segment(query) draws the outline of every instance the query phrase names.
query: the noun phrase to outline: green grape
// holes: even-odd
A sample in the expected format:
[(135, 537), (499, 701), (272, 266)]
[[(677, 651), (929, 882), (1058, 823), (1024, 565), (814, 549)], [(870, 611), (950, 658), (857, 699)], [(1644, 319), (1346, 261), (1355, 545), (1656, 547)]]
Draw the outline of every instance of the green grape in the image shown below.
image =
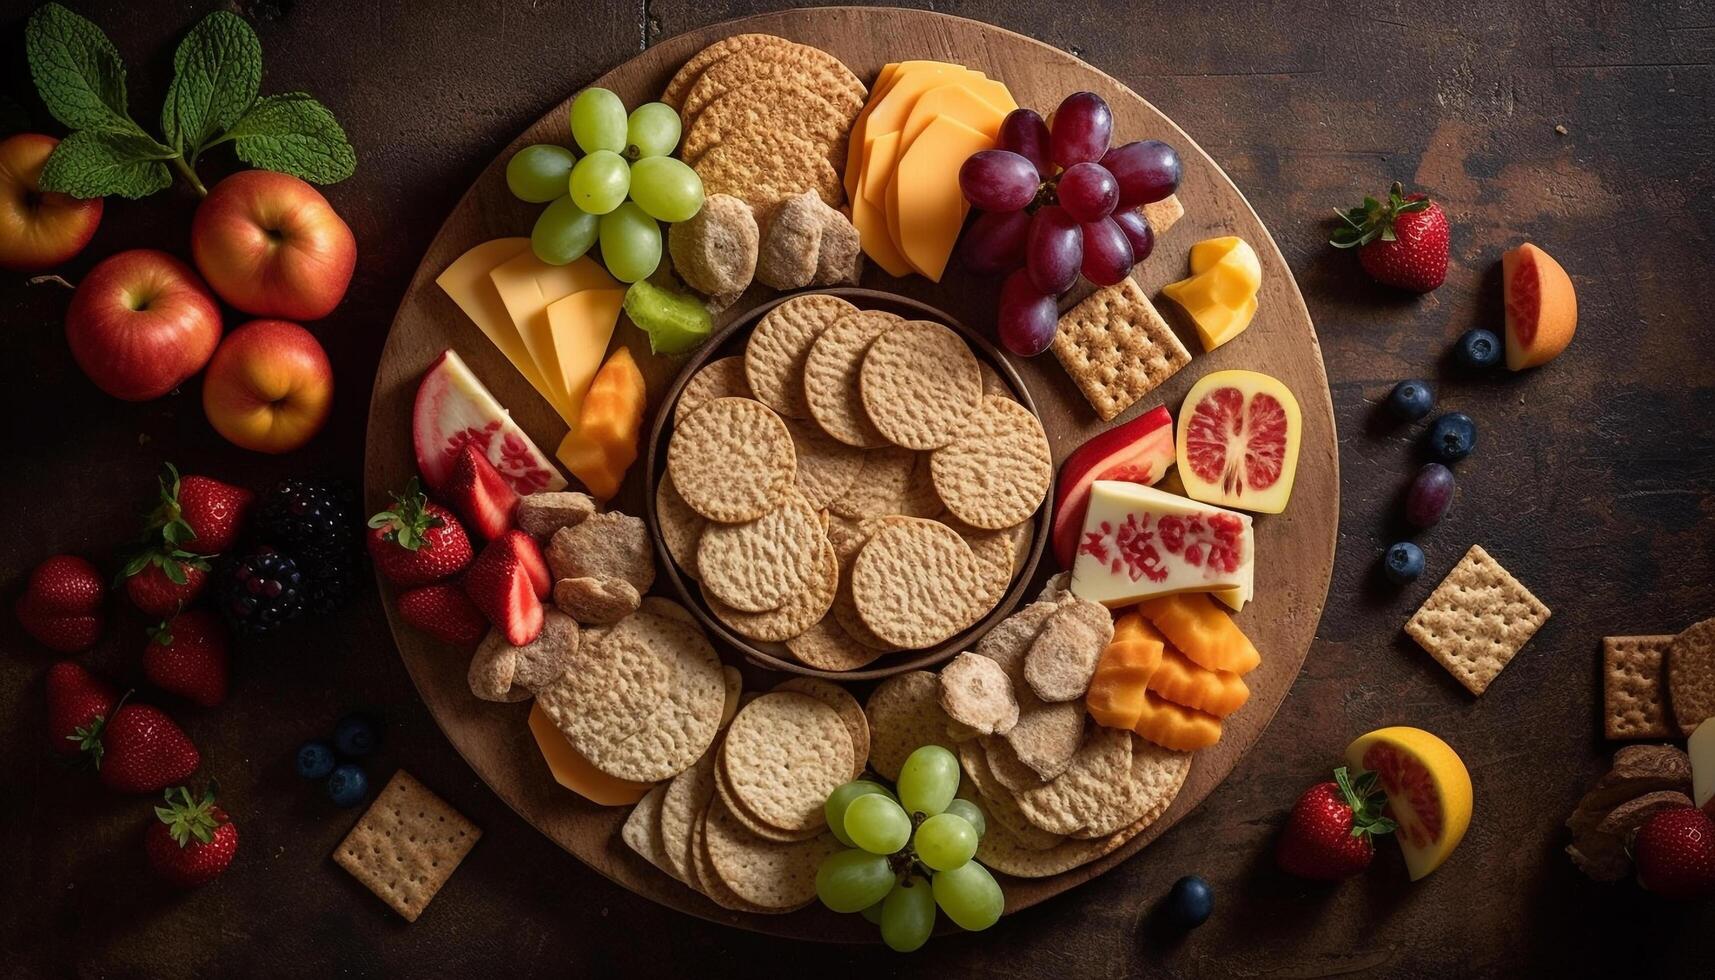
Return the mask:
[(878, 902), (862, 909), (860, 914), (868, 921), (878, 926), (881, 925), (882, 919), (883, 906), (884, 902)]
[(932, 882), (933, 895), (941, 910), (960, 927), (969, 931), (979, 931), (987, 928), (997, 921), (1004, 907), (1004, 897), (1000, 888), (987, 869), (977, 862), (969, 861), (957, 868), (937, 873)]
[(572, 198), (582, 210), (595, 215), (607, 215), (625, 201), (630, 187), (630, 168), (623, 158), (613, 151), (599, 150), (588, 154), (571, 169), (569, 180), (569, 187)]
[(631, 166), (630, 196), (651, 216), (661, 221), (678, 222), (687, 220), (699, 212), (704, 202), (704, 189), (701, 179), (693, 169), (676, 158), (661, 156), (641, 159)]
[(895, 877), (887, 857), (849, 848), (830, 856), (819, 865), (816, 877), (816, 892), (823, 904), (833, 911), (843, 913), (857, 912), (882, 901), (894, 885)]
[(662, 247), (660, 227), (633, 202), (627, 202), (601, 218), (599, 234), (602, 259), (610, 274), (621, 281), (629, 283), (644, 279), (653, 274), (660, 262)]
[(574, 139), (586, 154), (602, 149), (616, 153), (625, 149), (627, 136), (627, 117), (623, 103), (617, 95), (607, 89), (589, 88), (579, 94), (570, 107), (569, 120)]
[(986, 834), (986, 818), (981, 808), (975, 802), (962, 798), (957, 798), (949, 803), (944, 813), (956, 815), (966, 820), (974, 830), (979, 840)]
[(531, 233), (532, 250), (538, 259), (550, 265), (565, 265), (583, 256), (595, 242), (598, 234), (599, 217), (580, 210), (569, 196), (562, 195), (547, 207), (538, 218)]
[(978, 844), (978, 836), (973, 826), (962, 817), (946, 812), (928, 818), (919, 825), (914, 836), (914, 849), (919, 859), (930, 868), (936, 871), (952, 870), (968, 862), (975, 854)]
[(904, 847), (911, 837), (911, 820), (896, 802), (886, 797), (874, 794), (864, 794), (851, 801), (847, 807), (844, 819), (844, 828), (848, 837), (859, 847), (873, 854), (890, 855)]
[(521, 149), (508, 162), (506, 170), (507, 184), (512, 193), (521, 200), (532, 203), (548, 203), (567, 193), (568, 179), (576, 158), (569, 149), (553, 144), (534, 144)]
[(883, 940), (892, 949), (899, 952), (911, 952), (921, 947), (929, 938), (933, 930), (935, 918), (935, 903), (930, 882), (921, 876), (913, 875), (906, 880), (895, 885), (883, 903), (880, 923)]
[(947, 748), (931, 744), (917, 748), (903, 764), (897, 783), (900, 803), (909, 812), (933, 816), (943, 811), (954, 797), (959, 784), (960, 770), (957, 758)]
[(669, 155), (678, 144), (681, 134), (681, 120), (678, 114), (672, 107), (660, 102), (650, 102), (639, 106), (630, 113), (627, 125), (627, 145), (624, 153), (630, 160)]
[(827, 823), (833, 834), (839, 842), (849, 847), (856, 846), (846, 833), (844, 826), (844, 818), (848, 805), (858, 797), (869, 794), (880, 794), (892, 800), (892, 794), (880, 784), (866, 780), (855, 780), (841, 785), (830, 793), (824, 805), (824, 811)]

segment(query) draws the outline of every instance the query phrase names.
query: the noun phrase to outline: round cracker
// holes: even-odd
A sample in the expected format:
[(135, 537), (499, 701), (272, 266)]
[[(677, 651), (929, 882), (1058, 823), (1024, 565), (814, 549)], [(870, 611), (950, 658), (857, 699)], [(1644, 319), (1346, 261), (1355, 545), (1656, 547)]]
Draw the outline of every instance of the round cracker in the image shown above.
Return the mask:
[(1092, 729), (1064, 771), (1041, 786), (1026, 788), (1017, 792), (1020, 809), (1031, 823), (1053, 833), (1099, 835), (1111, 833), (1136, 819), (1139, 788), (1130, 778), (1134, 736), (1128, 731), (1097, 726)]
[(792, 910), (765, 908), (746, 901), (735, 894), (714, 868), (709, 852), (707, 834), (708, 824), (712, 813), (722, 807), (717, 797), (711, 800), (699, 816), (693, 828), (692, 861), (692, 871), (701, 892), (718, 905), (731, 910), (761, 914), (776, 914)]
[(957, 532), (966, 542), (979, 562), (985, 599), (981, 607), (973, 616), (973, 621), (995, 607), (1004, 597), (1019, 564), (1016, 554), (1017, 536), (1014, 529), (988, 530), (973, 528), (954, 518), (946, 517), (942, 521)]
[(989, 767), (982, 749), (973, 742), (960, 744), (959, 755), (966, 778), (961, 784), (959, 795), (979, 804), (990, 821), (1000, 823), (1021, 847), (1031, 850), (1047, 850), (1065, 839), (1062, 835), (1052, 834), (1029, 823), (1018, 809), (1016, 799), (1012, 792), (997, 782)]
[(1040, 420), (1025, 407), (1012, 400), (996, 396), (984, 396), (980, 409), (960, 426), (949, 442), (931, 455), (932, 485), (950, 512), (969, 525), (986, 529), (1009, 528), (1029, 519), (1045, 498), (1054, 478), (1051, 451)]
[(854, 751), (853, 779), (859, 778), (866, 766), (869, 754), (869, 731), (867, 719), (862, 707), (850, 693), (838, 685), (821, 679), (806, 677), (796, 677), (783, 682), (775, 687), (775, 691), (791, 691), (811, 696), (835, 709), (845, 725), (852, 740)]
[(827, 507), (850, 490), (864, 466), (865, 452), (834, 439), (812, 425), (788, 421), (787, 426), (793, 440), (796, 457), (796, 483), (812, 507), (819, 509)]
[(846, 671), (860, 669), (883, 655), (886, 651), (865, 646), (852, 638), (841, 626), (837, 618), (831, 612), (802, 633), (786, 640), (785, 645), (799, 661), (812, 668), (829, 671)]
[(708, 362), (689, 379), (681, 391), (674, 410), (674, 426), (679, 426), (694, 412), (716, 398), (729, 397), (754, 398), (745, 375), (744, 358), (738, 354)]
[(785, 831), (767, 824), (748, 810), (732, 791), (729, 777), (723, 765), (717, 761), (715, 768), (716, 798), (740, 824), (752, 833), (766, 840), (783, 843), (805, 840), (824, 832), (825, 827), (812, 827), (799, 831)]
[(689, 87), (685, 95), (681, 116), (693, 121), (702, 110), (729, 93), (761, 82), (793, 81), (808, 88), (841, 110), (848, 124), (862, 108), (867, 93), (862, 83), (845, 65), (822, 50), (806, 45), (795, 45), (789, 49), (763, 50), (754, 49), (735, 52), (709, 65)]
[(917, 450), (932, 450), (948, 444), (965, 419), (977, 410), (982, 399), (982, 381), (976, 358), (960, 334), (933, 321), (911, 320), (895, 326), (874, 339), (864, 357), (860, 370), (860, 392), (865, 413), (880, 432), (893, 444)]
[(686, 61), (669, 81), (660, 100), (677, 110), (683, 106), (689, 91), (708, 67), (721, 60), (743, 51), (754, 50), (766, 50), (781, 51), (798, 46), (795, 42), (773, 35), (758, 33), (746, 33), (727, 37), (710, 44)]
[(980, 840), (977, 859), (992, 870), (1023, 878), (1040, 878), (1062, 873), (1103, 857), (1120, 848), (1156, 821), (1167, 810), (1189, 771), (1188, 756), (1183, 764), (1164, 769), (1157, 802), (1147, 808), (1136, 821), (1108, 836), (1092, 839), (1064, 838), (1059, 844), (1047, 849), (1033, 849), (1021, 843), (1021, 839), (1003, 822)]
[(853, 599), (865, 624), (883, 641), (909, 649), (924, 649), (952, 636), (969, 623), (971, 610), (983, 600), (983, 587), (975, 556), (954, 530), (934, 521), (908, 519), (878, 529), (854, 560), (851, 575)]
[(833, 167), (844, 165), (851, 116), (798, 80), (759, 79), (709, 101), (686, 128), (680, 158), (692, 167), (713, 146), (744, 138), (760, 148), (772, 147), (780, 137), (792, 137), (819, 145)]
[(807, 419), (811, 415), (804, 391), (805, 363), (813, 344), (828, 326), (855, 310), (849, 302), (823, 293), (793, 296), (774, 307), (758, 322), (746, 344), (744, 366), (748, 383), (760, 401), (786, 418)]
[(661, 535), (670, 557), (686, 576), (694, 580), (699, 577), (696, 565), (697, 546), (709, 521), (689, 506), (678, 492), (669, 473), (663, 471), (657, 484), (656, 499), (656, 518)]
[(1667, 658), (1667, 679), (1674, 716), (1683, 734), (1688, 737), (1704, 720), (1715, 716), (1715, 617), (1696, 623), (1679, 634), (1670, 645)]
[(711, 748), (690, 767), (672, 778), (663, 797), (660, 818), (663, 842), (669, 862), (681, 879), (691, 883), (694, 879), (691, 868), (692, 830), (715, 792), (714, 775), (717, 751)]
[(718, 805), (711, 808), (705, 828), (706, 847), (713, 870), (732, 892), (743, 901), (766, 909), (783, 910), (799, 908), (813, 901), (816, 894), (816, 873), (822, 862), (843, 847), (826, 832), (801, 842), (781, 843), (765, 840), (746, 830), (727, 808)]
[(824, 540), (821, 544), (815, 570), (807, 587), (789, 597), (776, 608), (754, 613), (740, 611), (711, 596), (707, 596), (710, 609), (716, 617), (736, 632), (752, 640), (767, 642), (786, 642), (811, 628), (829, 612), (835, 597), (839, 581), (839, 565), (833, 547)]
[(850, 779), (855, 745), (836, 711), (816, 698), (795, 692), (766, 693), (740, 710), (729, 729), (721, 750), (721, 764), (735, 797), (758, 819), (781, 830), (794, 831), (825, 825), (823, 805), (830, 791)]
[(538, 693), (538, 703), (575, 749), (598, 769), (617, 778), (640, 782), (656, 782), (674, 775), (691, 765), (713, 743), (725, 701), (725, 685), (718, 656), (700, 631), (679, 621), (647, 613), (636, 613), (616, 624), (594, 643), (582, 643), (558, 679)]
[(939, 702), (939, 677), (927, 671), (908, 671), (886, 679), (877, 686), (864, 705), (870, 734), (870, 767), (887, 780), (897, 780), (902, 766), (908, 756), (922, 745), (935, 744), (957, 751), (947, 731), (948, 719)]
[(803, 383), (810, 411), (818, 425), (829, 435), (846, 444), (863, 448), (873, 448), (887, 445), (888, 440), (871, 422), (863, 407), (860, 376), (864, 356), (875, 339), (893, 326), (904, 322), (903, 318), (883, 311), (859, 310), (838, 319), (817, 338), (805, 362)]
[(698, 544), (697, 565), (705, 593), (737, 611), (755, 613), (776, 609), (810, 587), (817, 572), (825, 539), (818, 516), (794, 487), (781, 506), (757, 519), (739, 524), (710, 524)]
[(734, 135), (733, 139), (710, 146), (697, 160), (693, 168), (701, 179), (708, 194), (727, 194), (745, 200), (760, 214), (769, 214), (778, 203), (808, 191), (813, 191), (831, 207), (838, 207), (842, 201), (843, 189), (839, 174), (830, 161), (827, 146), (787, 133), (770, 133), (754, 130)]
[(942, 668), (939, 696), (941, 706), (950, 718), (982, 734), (994, 734), (1007, 732), (1018, 720), (1019, 708), (1010, 680), (994, 660), (966, 651)]
[(792, 489), (796, 471), (795, 451), (783, 421), (765, 405), (752, 399), (722, 397), (710, 401), (675, 428), (668, 450), (668, 471), (681, 498), (694, 510), (709, 520), (730, 523), (754, 520), (780, 507)]
[(995, 368), (986, 360), (979, 360), (979, 370), (982, 376), (982, 389), (985, 396), (993, 395), (1016, 400), (1016, 396), (1011, 387), (1001, 376)]
[(928, 456), (898, 447), (889, 446), (865, 452), (863, 467), (847, 492), (829, 504), (830, 511), (845, 517), (860, 519), (898, 515), (912, 517), (932, 517), (942, 512), (943, 506), (934, 489)]

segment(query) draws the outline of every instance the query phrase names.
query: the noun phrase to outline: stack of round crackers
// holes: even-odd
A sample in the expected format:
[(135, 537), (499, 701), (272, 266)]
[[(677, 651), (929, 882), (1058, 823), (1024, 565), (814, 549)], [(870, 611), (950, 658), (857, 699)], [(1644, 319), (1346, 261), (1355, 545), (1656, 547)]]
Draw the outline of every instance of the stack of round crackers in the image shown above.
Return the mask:
[(1032, 518), (1045, 499), (1054, 475), (1042, 424), (947, 325), (858, 308), (830, 294), (801, 294), (778, 304), (757, 323), (741, 355), (708, 362), (685, 385), (674, 411), (665, 472), (657, 486), (655, 516), (673, 562), (699, 584), (710, 611), (736, 634), (762, 643), (783, 643), (803, 664), (823, 670), (857, 670), (887, 652), (934, 647), (976, 623), (1000, 602), (1029, 549)]
[(843, 190), (840, 169), (845, 160), (847, 136), (868, 95), (865, 85), (842, 63), (826, 51), (767, 34), (740, 34), (720, 40), (689, 59), (669, 83), (661, 99), (680, 112), (685, 129), (680, 156), (699, 173), (708, 194), (729, 194), (749, 202), (761, 214), (771, 213), (776, 204), (811, 190), (830, 206), (839, 207)]

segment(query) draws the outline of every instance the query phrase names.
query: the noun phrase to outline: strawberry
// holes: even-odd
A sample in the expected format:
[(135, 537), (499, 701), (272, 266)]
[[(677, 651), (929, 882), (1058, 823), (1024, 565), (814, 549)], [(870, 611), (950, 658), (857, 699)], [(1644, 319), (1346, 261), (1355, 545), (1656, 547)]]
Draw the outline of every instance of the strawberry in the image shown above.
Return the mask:
[(1314, 880), (1338, 880), (1353, 876), (1368, 868), (1374, 853), (1372, 837), (1394, 831), (1395, 822), (1381, 815), (1386, 803), (1375, 773), (1365, 773), (1353, 781), (1344, 766), (1334, 771), (1334, 780), (1314, 785), (1302, 795), (1293, 808), (1276, 851), (1277, 864), (1286, 872)]
[(130, 559), (121, 573), (126, 595), (139, 610), (152, 617), (165, 618), (175, 615), (199, 595), (207, 583), (209, 564), (202, 556), (175, 549), (144, 551)]
[(152, 630), (142, 658), (143, 671), (149, 682), (164, 691), (184, 697), (203, 707), (215, 707), (225, 700), (228, 683), (228, 634), (224, 623), (212, 612), (200, 609), (183, 612)]
[(525, 532), (515, 530), (507, 532), (505, 536), (527, 573), (538, 597), (545, 598), (551, 593), (553, 581), (545, 556), (537, 542)]
[(146, 533), (150, 541), (164, 544), (170, 549), (193, 549), (199, 554), (212, 555), (224, 553), (235, 544), (255, 497), (251, 491), (199, 475), (181, 477), (173, 464), (167, 463), (165, 475), (160, 479), (160, 501), (148, 519)]
[(375, 514), (369, 521), (368, 549), (377, 568), (388, 581), (405, 588), (425, 585), (448, 578), (462, 570), (473, 558), (473, 549), (463, 527), (452, 512), (438, 504), (429, 501), (414, 477), (401, 495), (396, 495), (394, 508)]
[(1332, 235), (1329, 243), (1338, 248), (1357, 248), (1361, 267), (1377, 282), (1424, 294), (1438, 288), (1445, 280), (1449, 257), (1449, 223), (1440, 206), (1421, 193), (1404, 195), (1402, 183), (1395, 181), (1384, 204), (1366, 196), (1363, 205), (1345, 211), (1335, 210), (1343, 223)]
[(513, 516), (519, 502), (518, 496), (480, 449), (475, 444), (466, 444), (455, 463), (445, 489), (445, 495), (468, 526), (484, 539), (494, 541), (513, 526)]
[(98, 640), (104, 620), (102, 608), (106, 590), (102, 577), (88, 561), (73, 555), (56, 555), (45, 560), (32, 571), (24, 592), (15, 605), (15, 614), (25, 630), (44, 645), (61, 652), (71, 653), (90, 648)]
[(61, 661), (50, 668), (47, 677), (47, 690), (50, 744), (56, 753), (67, 756), (77, 756), (98, 746), (99, 731), (113, 711), (118, 698), (117, 692), (109, 685), (92, 675), (80, 665), (71, 661)]
[(200, 765), (200, 755), (187, 736), (164, 712), (147, 704), (123, 703), (124, 699), (94, 734), (89, 751), (97, 766), (101, 780), (110, 789), (121, 792), (138, 793), (156, 792), (183, 781)]
[(540, 598), (542, 593), (534, 569), (539, 564), (545, 567), (540, 550), (529, 536), (521, 532), (511, 532), (493, 541), (476, 557), (464, 576), (464, 589), (476, 606), (513, 646), (522, 646), (534, 640), (542, 628), (544, 613)]
[(468, 647), (480, 642), (488, 630), (488, 623), (483, 613), (457, 584), (441, 583), (419, 587), (399, 595), (397, 607), (400, 617), (407, 623), (449, 644)]
[(1688, 807), (1658, 812), (1638, 829), (1632, 843), (1632, 851), (1636, 864), (1639, 884), (1647, 890), (1670, 899), (1691, 900), (1715, 897), (1715, 821), (1698, 809)]
[(194, 799), (184, 786), (165, 790), (165, 805), (155, 807), (157, 821), (149, 826), (144, 838), (149, 866), (166, 881), (181, 888), (193, 888), (207, 883), (220, 875), (232, 862), (238, 843), (238, 833), (227, 813), (215, 804), (215, 789), (210, 785), (199, 800)]

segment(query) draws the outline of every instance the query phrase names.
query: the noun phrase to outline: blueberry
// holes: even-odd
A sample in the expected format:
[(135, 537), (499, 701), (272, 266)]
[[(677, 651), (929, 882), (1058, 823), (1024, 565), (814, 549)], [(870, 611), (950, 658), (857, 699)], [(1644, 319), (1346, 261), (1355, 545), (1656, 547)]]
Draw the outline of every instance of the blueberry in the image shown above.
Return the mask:
[(1425, 556), (1420, 547), (1410, 542), (1398, 542), (1387, 548), (1383, 561), (1383, 570), (1388, 579), (1396, 584), (1404, 585), (1418, 579), (1424, 570)]
[(1179, 928), (1186, 929), (1195, 928), (1208, 919), (1213, 909), (1213, 893), (1207, 882), (1199, 876), (1191, 875), (1178, 879), (1172, 887), (1166, 901), (1166, 914)]
[(335, 768), (335, 758), (332, 746), (324, 740), (305, 741), (297, 750), (295, 764), (297, 774), (304, 779), (320, 779), (327, 776)]
[(1425, 417), (1433, 407), (1434, 401), (1433, 391), (1426, 381), (1410, 379), (1398, 383), (1392, 390), (1388, 399), (1388, 408), (1394, 416), (1402, 421), (1414, 421)]
[(328, 777), (325, 786), (329, 797), (335, 805), (347, 808), (355, 806), (363, 801), (367, 793), (367, 776), (360, 766), (350, 763), (337, 765)]
[(370, 715), (359, 712), (345, 715), (337, 724), (334, 733), (334, 744), (339, 754), (344, 757), (361, 757), (372, 751), (380, 743), (381, 729), (380, 723)]
[(1453, 463), (1466, 457), (1474, 450), (1477, 440), (1477, 431), (1473, 421), (1467, 414), (1455, 412), (1443, 415), (1436, 419), (1426, 435), (1427, 448), (1432, 459), (1445, 463)]
[(1495, 366), (1500, 362), (1503, 350), (1500, 338), (1493, 332), (1485, 329), (1477, 328), (1466, 332), (1456, 343), (1456, 356), (1461, 365), (1470, 370), (1486, 370)]

